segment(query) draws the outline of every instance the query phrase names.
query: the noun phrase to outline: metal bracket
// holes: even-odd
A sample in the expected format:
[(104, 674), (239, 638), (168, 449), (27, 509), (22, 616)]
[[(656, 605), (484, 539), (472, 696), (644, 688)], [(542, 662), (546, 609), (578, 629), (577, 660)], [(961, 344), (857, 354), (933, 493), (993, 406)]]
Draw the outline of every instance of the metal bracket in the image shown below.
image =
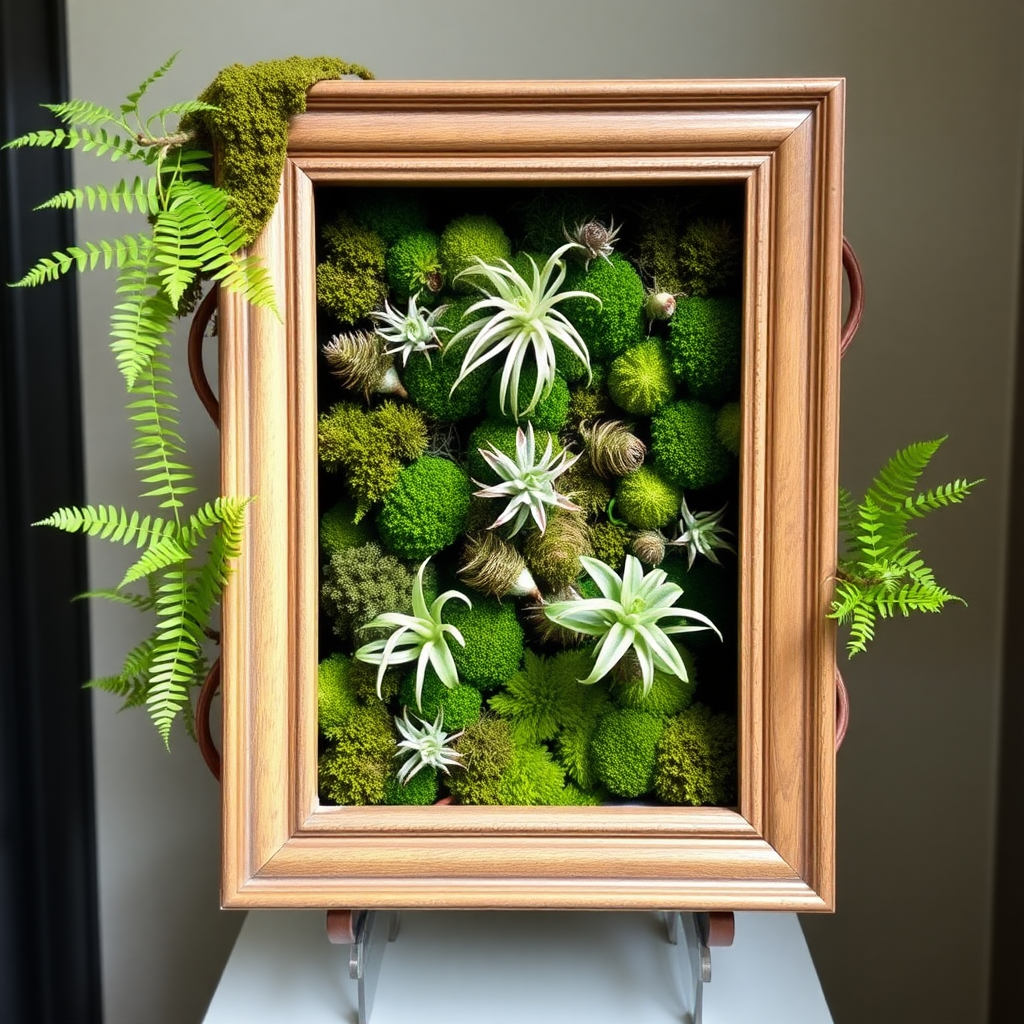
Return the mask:
[(665, 913), (668, 940), (672, 945), (685, 946), (685, 952), (681, 951), (680, 959), (683, 969), (683, 994), (685, 1005), (684, 1021), (688, 1024), (702, 1024), (703, 1000), (703, 985), (711, 981), (711, 955), (709, 943), (711, 927), (709, 914), (671, 911)]
[(350, 944), (349, 975), (358, 984), (358, 1024), (368, 1024), (377, 987), (386, 944), (397, 937), (400, 921), (399, 911), (375, 910), (354, 910), (350, 911), (329, 911), (327, 917), (328, 936), (331, 942)]

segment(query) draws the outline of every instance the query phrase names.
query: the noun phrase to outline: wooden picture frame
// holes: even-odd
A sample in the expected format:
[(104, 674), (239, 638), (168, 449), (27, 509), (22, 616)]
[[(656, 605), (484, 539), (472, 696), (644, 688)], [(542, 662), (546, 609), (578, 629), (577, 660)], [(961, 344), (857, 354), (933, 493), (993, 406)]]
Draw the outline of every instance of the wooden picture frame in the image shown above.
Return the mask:
[[(312, 88), (306, 112), (293, 119), (278, 208), (255, 247), (273, 274), (283, 318), (223, 294), (220, 301), (222, 461), (223, 494), (253, 495), (241, 557), (225, 596), (223, 627), (223, 903), (225, 907), (607, 908), (831, 910), (834, 902), (835, 625), (826, 620), (836, 556), (839, 325), (841, 297), (843, 81), (466, 82), (330, 82)], [(316, 184), (738, 182), (746, 194), (740, 576), (739, 795), (738, 808), (643, 807), (322, 807), (317, 796), (317, 436), (313, 191)]]

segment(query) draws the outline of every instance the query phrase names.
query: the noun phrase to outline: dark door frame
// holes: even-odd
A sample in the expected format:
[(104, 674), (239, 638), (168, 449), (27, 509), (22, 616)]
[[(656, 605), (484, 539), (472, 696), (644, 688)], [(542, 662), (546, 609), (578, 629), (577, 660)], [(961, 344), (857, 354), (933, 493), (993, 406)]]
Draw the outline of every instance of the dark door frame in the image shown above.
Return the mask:
[[(89, 677), (88, 617), (85, 604), (70, 599), (87, 588), (85, 549), (82, 541), (28, 525), (59, 507), (82, 503), (84, 497), (76, 294), (72, 279), (34, 289), (12, 289), (0, 284), (0, 1020), (28, 1024), (98, 1024), (102, 1020), (93, 789), (91, 702), (81, 683)], [(0, 0), (0, 137), (5, 140), (46, 125), (50, 118), (38, 105), (68, 97), (64, 0)], [(72, 215), (32, 212), (33, 205), (71, 186), (71, 163), (66, 150), (0, 151), (0, 283), (17, 280), (37, 257), (72, 243)]]

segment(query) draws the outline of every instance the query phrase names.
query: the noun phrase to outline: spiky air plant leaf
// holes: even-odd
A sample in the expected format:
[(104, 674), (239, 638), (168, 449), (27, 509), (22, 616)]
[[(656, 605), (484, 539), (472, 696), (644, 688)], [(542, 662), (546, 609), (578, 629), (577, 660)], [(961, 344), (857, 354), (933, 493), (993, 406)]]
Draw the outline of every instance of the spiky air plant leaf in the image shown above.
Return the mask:
[[(598, 559), (581, 556), (580, 561), (601, 592), (601, 597), (551, 603), (544, 607), (546, 616), (557, 624), (599, 639), (594, 651), (595, 663), (591, 673), (579, 683), (589, 685), (604, 677), (628, 651), (633, 650), (640, 666), (644, 696), (651, 689), (656, 669), (688, 681), (687, 667), (669, 635), (711, 629), (721, 638), (720, 632), (710, 619), (696, 611), (676, 606), (675, 602), (683, 593), (682, 588), (668, 581), (664, 570), (653, 569), (645, 575), (640, 561), (632, 555), (627, 555), (622, 577)], [(667, 625), (661, 624), (664, 619), (693, 620), (696, 625), (679, 622)]]
[(333, 376), (337, 378), (343, 387), (349, 390), (361, 391), (367, 400), (374, 393), (398, 395), (406, 399), (408, 395), (394, 368), (394, 356), (385, 351), (383, 339), (376, 334), (365, 331), (355, 331), (336, 335), (323, 345), (321, 350)]
[(467, 585), (483, 593), (499, 598), (506, 596), (531, 596), (541, 601), (541, 595), (536, 583), (522, 556), (516, 548), (495, 534), (489, 532), (468, 538), (465, 546), (463, 562), (458, 574)]
[(405, 760), (396, 773), (398, 781), (404, 785), (424, 767), (432, 767), (449, 774), (449, 766), (461, 766), (460, 754), (448, 744), (462, 735), (462, 731), (450, 734), (443, 730), (443, 708), (439, 709), (434, 723), (418, 718), (419, 726), (410, 721), (407, 707), (401, 718), (395, 717), (395, 724), (402, 738), (397, 745), (396, 757), (404, 757)]
[[(584, 291), (558, 291), (567, 274), (563, 254), (577, 247), (576, 243), (568, 243), (555, 250), (540, 270), (531, 256), (527, 257), (532, 269), (531, 281), (527, 281), (506, 260), (495, 266), (480, 261), (456, 275), (456, 279), (466, 278), (486, 296), (469, 307), (464, 315), (484, 310), (492, 312), (460, 330), (452, 339), (453, 343), (465, 338), (472, 338), (451, 393), (475, 370), (488, 361), (504, 353), (505, 359), (499, 382), (499, 405), (503, 414), (509, 409), (514, 420), (531, 413), (540, 401), (549, 395), (555, 380), (555, 342), (563, 345), (585, 365), (589, 377), (591, 373), (589, 350), (571, 322), (555, 305), (572, 297), (601, 301), (594, 295)], [(530, 400), (524, 410), (518, 408), (520, 379), (526, 359), (532, 353), (537, 370), (537, 378)]]
[(683, 496), (680, 509), (681, 517), (679, 523), (680, 535), (668, 542), (675, 546), (686, 547), (688, 556), (688, 568), (692, 568), (697, 555), (703, 555), (716, 565), (721, 564), (715, 552), (716, 549), (728, 551), (735, 554), (735, 548), (724, 538), (732, 532), (721, 526), (721, 518), (725, 511), (726, 505), (714, 512), (691, 513)]
[(393, 309), (386, 299), (384, 310), (371, 312), (369, 316), (378, 322), (376, 333), (382, 337), (388, 346), (385, 350), (391, 356), (401, 355), (403, 366), (407, 365), (409, 356), (414, 353), (422, 353), (430, 361), (430, 352), (441, 347), (437, 332), (451, 330), (437, 325), (437, 318), (449, 308), (443, 305), (433, 310), (423, 310), (417, 307), (418, 293), (409, 297), (407, 313), (403, 314)]
[(647, 448), (627, 425), (617, 420), (606, 420), (591, 424), (581, 424), (580, 433), (593, 470), (600, 478), (607, 479), (625, 476), (639, 468), (643, 463)]
[[(586, 641), (584, 634), (560, 625), (547, 617), (546, 610), (548, 605), (542, 603), (528, 604), (523, 608), (523, 616), (525, 621), (542, 644), (565, 648), (577, 647)], [(551, 595), (551, 603), (577, 601), (582, 597), (574, 587), (567, 587)]]
[(619, 229), (612, 218), (607, 227), (601, 220), (593, 219), (575, 225), (573, 231), (563, 230), (566, 240), (581, 247), (585, 268), (589, 268), (590, 262), (599, 257), (610, 261), (609, 257), (615, 250), (615, 246), (618, 240)]
[(422, 687), (427, 666), (432, 666), (440, 680), (449, 688), (458, 685), (458, 672), (448, 646), (447, 635), (452, 636), (461, 646), (465, 647), (464, 635), (454, 626), (442, 622), (441, 616), (444, 605), (449, 599), (459, 599), (472, 608), (471, 600), (459, 591), (450, 590), (438, 596), (428, 608), (424, 595), (423, 577), (429, 558), (421, 564), (412, 588), (412, 603), (413, 611), (411, 615), (394, 612), (383, 613), (366, 624), (362, 629), (387, 628), (393, 630), (387, 639), (376, 640), (362, 646), (355, 653), (356, 659), (379, 666), (377, 677), (377, 692), (379, 697), (385, 672), (391, 666), (416, 661), (416, 682), (415, 689), (417, 705), (421, 706)]
[(538, 460), (532, 422), (528, 422), (526, 431), (517, 427), (515, 459), (511, 458), (490, 444), (490, 450), (478, 449), (482, 457), (502, 481), (498, 485), (486, 486), (474, 480), (482, 489), (475, 492), (475, 496), (487, 498), (509, 498), (506, 508), (491, 525), (492, 529), (512, 521), (510, 536), (516, 535), (531, 515), (541, 533), (546, 529), (547, 518), (546, 505), (553, 505), (572, 511), (579, 511), (578, 507), (554, 488), (554, 480), (577, 461), (579, 454), (571, 457), (565, 449), (556, 457), (553, 452), (553, 441), (550, 435), (544, 452)]

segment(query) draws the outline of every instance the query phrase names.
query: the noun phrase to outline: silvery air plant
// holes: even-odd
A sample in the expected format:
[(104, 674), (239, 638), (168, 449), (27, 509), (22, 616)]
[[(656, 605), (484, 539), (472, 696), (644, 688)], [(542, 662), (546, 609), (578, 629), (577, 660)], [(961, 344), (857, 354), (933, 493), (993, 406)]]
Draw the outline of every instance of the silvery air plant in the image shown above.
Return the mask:
[[(583, 291), (558, 291), (567, 274), (563, 254), (578, 247), (576, 243), (569, 243), (556, 249), (541, 268), (527, 255), (532, 271), (531, 280), (527, 281), (506, 260), (492, 266), (477, 258), (477, 264), (460, 272), (455, 278), (469, 278), (486, 297), (468, 307), (464, 316), (487, 309), (492, 312), (463, 328), (452, 338), (452, 343), (471, 337), (458, 377), (451, 391), (484, 363), (504, 353), (505, 360), (499, 383), (499, 405), (503, 415), (509, 407), (514, 420), (531, 413), (540, 401), (549, 395), (555, 379), (555, 342), (564, 346), (585, 365), (589, 377), (591, 372), (589, 350), (569, 319), (554, 306), (572, 297), (600, 300), (591, 293)], [(530, 400), (524, 409), (519, 409), (519, 381), (527, 356), (532, 352), (537, 370), (536, 382)]]
[(443, 731), (443, 708), (439, 709), (437, 717), (433, 723), (417, 718), (418, 726), (409, 721), (408, 707), (401, 718), (395, 717), (395, 724), (402, 738), (398, 743), (395, 756), (407, 758), (396, 772), (398, 781), (404, 785), (424, 767), (432, 767), (450, 775), (448, 767), (461, 765), (458, 752), (448, 745), (462, 735), (462, 731), (452, 734)]
[(679, 522), (680, 536), (668, 542), (676, 546), (686, 546), (688, 555), (688, 568), (692, 568), (697, 555), (703, 555), (715, 564), (721, 565), (714, 549), (724, 550), (735, 554), (735, 548), (724, 538), (732, 532), (721, 526), (720, 520), (725, 511), (725, 506), (715, 512), (690, 513), (684, 496), (681, 503), (681, 518)]
[(568, 241), (576, 244), (582, 249), (585, 260), (585, 268), (589, 268), (590, 261), (599, 257), (611, 262), (609, 258), (618, 239), (619, 229), (612, 218), (607, 228), (601, 220), (592, 219), (576, 225), (571, 233), (563, 227), (563, 233)]
[(385, 351), (383, 338), (365, 331), (354, 331), (333, 336), (321, 349), (332, 373), (346, 389), (362, 391), (367, 401), (372, 393), (395, 394), (407, 399), (408, 394), (398, 377), (394, 364), (394, 357)]
[[(622, 577), (604, 563), (589, 556), (580, 556), (580, 562), (603, 596), (555, 602), (544, 606), (545, 615), (555, 624), (599, 639), (594, 651), (595, 663), (590, 675), (578, 682), (587, 685), (600, 681), (632, 648), (640, 666), (644, 696), (653, 684), (655, 670), (674, 675), (686, 682), (688, 678), (685, 664), (670, 635), (711, 629), (722, 639), (718, 628), (701, 613), (674, 605), (683, 592), (681, 587), (668, 581), (665, 571), (656, 568), (644, 574), (640, 560), (627, 554)], [(662, 624), (663, 620), (676, 620), (670, 624)], [(678, 620), (693, 620), (697, 625)]]
[(412, 615), (386, 611), (361, 628), (392, 628), (391, 635), (386, 639), (375, 640), (359, 648), (354, 654), (358, 660), (379, 666), (377, 678), (377, 692), (380, 697), (384, 674), (390, 666), (416, 661), (415, 691), (417, 706), (421, 707), (421, 695), (427, 664), (431, 665), (443, 684), (450, 688), (458, 684), (458, 673), (447, 642), (447, 634), (464, 647), (465, 641), (461, 633), (455, 626), (442, 622), (441, 615), (445, 603), (451, 599), (462, 600), (472, 608), (471, 600), (459, 591), (450, 590), (438, 596), (428, 608), (423, 594), (423, 577), (429, 558), (421, 564), (412, 586)]
[(579, 507), (555, 489), (554, 480), (578, 461), (579, 455), (571, 456), (564, 450), (556, 457), (553, 452), (553, 438), (549, 435), (544, 452), (538, 460), (532, 422), (527, 424), (527, 428), (517, 427), (514, 459), (490, 444), (490, 450), (478, 449), (482, 457), (501, 480), (499, 484), (488, 486), (473, 480), (481, 489), (474, 495), (486, 498), (509, 498), (507, 506), (489, 528), (493, 529), (512, 521), (512, 528), (508, 536), (515, 536), (531, 516), (542, 534), (547, 527), (546, 505), (552, 505), (571, 511), (579, 511)]
[(430, 361), (430, 351), (441, 347), (436, 332), (451, 330), (437, 325), (436, 321), (448, 307), (444, 305), (430, 311), (425, 311), (417, 307), (418, 293), (409, 297), (408, 309), (405, 314), (393, 309), (386, 299), (384, 310), (371, 312), (370, 316), (379, 323), (375, 332), (387, 342), (386, 354), (393, 356), (401, 355), (403, 367), (407, 364), (410, 353), (423, 353)]

